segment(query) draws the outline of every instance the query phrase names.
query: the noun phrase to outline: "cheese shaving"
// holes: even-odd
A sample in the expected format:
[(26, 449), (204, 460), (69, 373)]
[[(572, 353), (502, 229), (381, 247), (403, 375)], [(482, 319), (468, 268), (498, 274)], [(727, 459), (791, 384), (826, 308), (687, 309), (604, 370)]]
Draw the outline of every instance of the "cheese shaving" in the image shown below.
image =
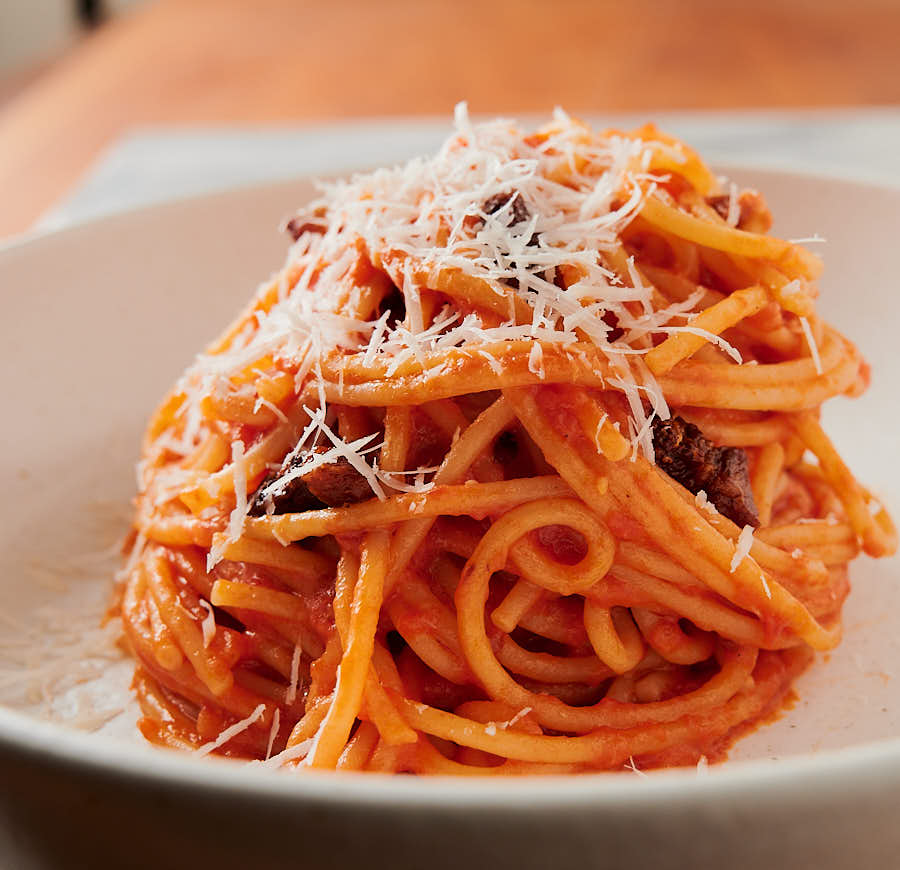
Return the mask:
[(223, 730), (215, 740), (202, 745), (195, 750), (195, 755), (200, 756), (205, 756), (224, 745), (234, 738), (248, 729), (260, 719), (264, 715), (266, 708), (265, 704), (259, 704), (251, 714), (245, 718)]
[(627, 769), (631, 771), (637, 775), (642, 778), (646, 778), (647, 774), (643, 772), (640, 768), (638, 768), (632, 756), (629, 756), (629, 761), (623, 766)]
[(274, 742), (280, 728), (280, 709), (276, 707), (267, 744), (265, 759), (268, 760), (271, 755)]
[(524, 707), (509, 720), (501, 724), (500, 728), (507, 729), (511, 728), (520, 721), (532, 711), (532, 707)]
[(288, 762), (304, 758), (312, 748), (314, 740), (311, 738), (286, 749), (280, 753), (270, 757), (263, 761), (255, 763), (265, 767), (281, 767)]
[(734, 573), (742, 562), (748, 556), (753, 543), (753, 536), (754, 530), (753, 526), (745, 525), (740, 532), (736, 545), (735, 552), (730, 564), (730, 573)]
[(293, 649), (290, 670), (290, 683), (286, 695), (286, 703), (289, 705), (294, 703), (297, 697), (299, 686), (299, 667), (302, 653), (302, 649), (299, 637)]
[(543, 351), (540, 343), (535, 341), (529, 353), (528, 364), (529, 371), (537, 375), (542, 379), (545, 377), (543, 362)]
[(233, 477), (236, 503), (234, 508), (230, 515), (225, 538), (210, 548), (207, 559), (207, 571), (211, 571), (222, 558), (227, 545), (236, 541), (240, 538), (247, 515), (250, 507), (247, 496), (247, 478), (244, 445), (242, 441), (237, 439), (232, 442), (231, 449), (231, 469)]
[(737, 185), (733, 182), (729, 182), (729, 196), (727, 213), (725, 219), (727, 224), (733, 227), (737, 227), (740, 217), (741, 212)]
[[(198, 447), (205, 426), (201, 405), (206, 396), (252, 398), (254, 410), (268, 409), (284, 423), (284, 412), (246, 381), (247, 370), (262, 375), (275, 363), (294, 373), (294, 390), (311, 405), (310, 420), (285, 483), (324, 464), (344, 460), (369, 482), (374, 496), (385, 498), (385, 489), (426, 492), (430, 481), (418, 473), (402, 486), (376, 469), (372, 437), (347, 443), (329, 425), (324, 365), (355, 356), (364, 367), (381, 367), (388, 379), (410, 363), (426, 366), (430, 354), (452, 350), (478, 355), (497, 375), (504, 370), (496, 348), (506, 342), (529, 342), (528, 371), (544, 380), (546, 351), (589, 340), (607, 359), (615, 373), (608, 383), (625, 394), (630, 418), (626, 424), (633, 451), (653, 461), (651, 421), (670, 417), (661, 388), (642, 360), (656, 334), (698, 333), (741, 365), (741, 353), (720, 336), (692, 326), (689, 320), (705, 291), (700, 287), (686, 299), (656, 310), (653, 287), (630, 256), (620, 277), (610, 268), (605, 254), (621, 252), (621, 235), (651, 194), (666, 198), (665, 176), (649, 169), (656, 153), (679, 165), (689, 159), (681, 146), (624, 135), (589, 136), (582, 125), (560, 111), (540, 136), (530, 136), (511, 120), (472, 123), (464, 102), (455, 109), (455, 130), (434, 156), (320, 185), (321, 196), (295, 218), (308, 227), (293, 244), (272, 304), (272, 284), (259, 288), (266, 301), (223, 349), (199, 356), (180, 382), (179, 437), (163, 434), (154, 448), (188, 456)], [(381, 311), (369, 321), (340, 313), (359, 290), (358, 273), (373, 266), (384, 272), (402, 293), (405, 312)], [(500, 323), (455, 302), (432, 314), (435, 281), (455, 272), (498, 295)], [(237, 502), (220, 547), (239, 534), (246, 512), (246, 476), (241, 479), (243, 446), (231, 445)], [(728, 194), (727, 224), (737, 226), (741, 210), (736, 185), (725, 180)], [(192, 482), (174, 477), (158, 497), (170, 500)], [(345, 365), (337, 365), (337, 394), (345, 392)], [(802, 325), (819, 371), (820, 363), (805, 320)], [(208, 560), (211, 569), (222, 556), (216, 547)], [(624, 333), (613, 341), (611, 322)]]
[(711, 502), (708, 499), (707, 493), (701, 489), (695, 494), (695, 504), (699, 509), (704, 510), (711, 514), (718, 514), (719, 512), (715, 505)]
[(808, 320), (806, 317), (799, 317), (800, 324), (810, 352), (815, 368), (817, 374), (822, 376), (823, 370), (818, 347)]
[(199, 605), (206, 611), (207, 615), (203, 619), (201, 625), (204, 649), (208, 647), (216, 635), (216, 625), (214, 613), (212, 606), (208, 601), (200, 598)]
[[(567, 345), (579, 340), (578, 329), (602, 350), (621, 358), (635, 349), (608, 340), (610, 327), (600, 319), (606, 311), (615, 315), (630, 329), (628, 339), (668, 324), (677, 311), (653, 312), (652, 289), (629, 259), (627, 286), (602, 264), (596, 253), (618, 246), (619, 234), (640, 209), (646, 190), (653, 191), (655, 178), (647, 171), (653, 149), (671, 150), (671, 159), (685, 159), (677, 148), (625, 136), (585, 137), (581, 125), (559, 112), (547, 137), (532, 141), (510, 120), (473, 124), (463, 103), (455, 111), (456, 130), (434, 157), (320, 186), (323, 197), (310, 205), (304, 220), (322, 231), (305, 231), (289, 251), (293, 284), (282, 276), (275, 304), (262, 307), (224, 350), (200, 356), (178, 384), (184, 400), (176, 413), (184, 420), (179, 440), (165, 447), (186, 456), (197, 448), (204, 424), (200, 404), (205, 396), (225, 398), (247, 388), (237, 376), (266, 359), (285, 362), (294, 372), (297, 393), (318, 396), (313, 435), (329, 444), (329, 455), (315, 464), (344, 458), (368, 480), (378, 498), (384, 495), (379, 477), (360, 450), (364, 443), (345, 444), (327, 425), (321, 361), (338, 348), (361, 354), (364, 365), (386, 362), (389, 376), (408, 360), (423, 362), (429, 352), (459, 347), (474, 350), (498, 373), (502, 365), (486, 347), (497, 342), (532, 340), (528, 363), (531, 372), (544, 377), (543, 342)], [(488, 328), (476, 314), (461, 315), (447, 308), (426, 325), (421, 295), (431, 277), (456, 269), (509, 298), (509, 319)], [(371, 323), (335, 313), (351, 288), (359, 250), (391, 252), (392, 261), (380, 264), (403, 293), (407, 316), (401, 323), (384, 312)], [(246, 513), (246, 478), (239, 480), (243, 447), (232, 446), (237, 504), (230, 518), (227, 541), (238, 533)], [(658, 405), (662, 395), (645, 381), (636, 381), (629, 366), (620, 366), (620, 380), (632, 383), (631, 407), (637, 414), (639, 389)], [(646, 415), (639, 413), (633, 430), (646, 452), (650, 446)], [(565, 289), (555, 283), (561, 266), (578, 269), (579, 280)], [(516, 322), (514, 297), (529, 303), (531, 323)], [(273, 402), (255, 395), (254, 409), (268, 408), (283, 422), (284, 414)], [(634, 317), (625, 305), (638, 302), (645, 317)], [(565, 183), (553, 180), (563, 168), (570, 174)], [(211, 553), (210, 568), (222, 556)]]

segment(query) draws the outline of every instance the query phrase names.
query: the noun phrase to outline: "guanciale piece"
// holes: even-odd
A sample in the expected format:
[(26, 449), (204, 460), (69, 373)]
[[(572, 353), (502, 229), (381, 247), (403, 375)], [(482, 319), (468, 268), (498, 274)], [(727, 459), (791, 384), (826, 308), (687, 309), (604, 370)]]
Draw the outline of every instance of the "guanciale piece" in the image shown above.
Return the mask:
[(747, 455), (743, 449), (735, 447), (718, 447), (705, 438), (699, 428), (675, 415), (667, 421), (655, 419), (652, 426), (654, 451), (657, 467), (695, 494), (703, 490), (717, 510), (740, 526), (749, 525), (756, 527), (760, 523), (750, 484)]
[(253, 495), (249, 512), (251, 516), (261, 516), (269, 512), (268, 505), (273, 505), (273, 514), (296, 513), (327, 507), (338, 507), (359, 502), (374, 496), (367, 480), (355, 470), (346, 459), (340, 458), (335, 462), (322, 465), (301, 477), (284, 480), (285, 475), (303, 458), (296, 458), (285, 463), (279, 471), (267, 477)]

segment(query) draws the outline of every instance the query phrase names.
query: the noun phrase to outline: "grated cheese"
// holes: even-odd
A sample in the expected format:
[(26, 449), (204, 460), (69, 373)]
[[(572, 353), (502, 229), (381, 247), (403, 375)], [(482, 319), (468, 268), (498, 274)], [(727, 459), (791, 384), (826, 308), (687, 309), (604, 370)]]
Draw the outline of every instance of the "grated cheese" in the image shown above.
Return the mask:
[(216, 543), (210, 548), (207, 558), (207, 571), (211, 571), (222, 558), (227, 545), (236, 541), (240, 538), (250, 506), (247, 497), (247, 478), (245, 460), (244, 443), (237, 439), (232, 442), (231, 449), (231, 469), (233, 477), (236, 502), (235, 507), (230, 515), (225, 537)]
[(737, 541), (734, 554), (730, 564), (730, 573), (734, 573), (742, 562), (748, 556), (753, 543), (753, 538), (754, 528), (749, 525), (745, 525), (741, 531)]
[(266, 767), (280, 767), (291, 761), (304, 758), (309, 752), (313, 744), (313, 738), (309, 738), (294, 746), (288, 748), (280, 753), (270, 757), (263, 761), (256, 763)]
[(707, 499), (708, 497), (705, 490), (700, 489), (695, 496), (695, 504), (698, 508), (706, 511), (711, 514), (718, 514), (719, 512), (715, 505)]
[(500, 727), (505, 730), (511, 728), (527, 715), (532, 712), (533, 707), (524, 707), (515, 714), (512, 718), (505, 722), (500, 724)]
[[(529, 137), (511, 120), (472, 123), (465, 102), (455, 107), (455, 130), (434, 156), (320, 185), (321, 196), (297, 217), (322, 229), (304, 233), (290, 248), (287, 268), (280, 274), (275, 304), (260, 309), (223, 352), (199, 355), (180, 383), (182, 428), (179, 439), (164, 433), (155, 446), (187, 457), (199, 444), (205, 426), (200, 404), (207, 395), (250, 394), (256, 410), (267, 408), (283, 420), (283, 412), (236, 376), (268, 359), (295, 371), (296, 394), (313, 397), (309, 424), (295, 454), (302, 461), (289, 473), (297, 476), (342, 458), (368, 481), (376, 497), (384, 498), (384, 488), (403, 489), (395, 477), (386, 478), (373, 459), (378, 447), (369, 438), (347, 443), (328, 426), (323, 365), (339, 349), (357, 355), (363, 366), (383, 366), (388, 378), (411, 362), (426, 364), (429, 354), (456, 349), (480, 356), (495, 374), (503, 371), (495, 345), (515, 341), (531, 341), (527, 369), (543, 380), (545, 351), (588, 340), (606, 357), (614, 373), (608, 383), (625, 393), (630, 417), (626, 427), (633, 451), (653, 460), (651, 422), (671, 416), (661, 389), (642, 359), (655, 333), (691, 332), (702, 335), (741, 365), (740, 352), (720, 337), (691, 326), (690, 318), (704, 292), (701, 288), (684, 300), (655, 311), (653, 289), (630, 256), (621, 277), (604, 264), (603, 253), (621, 250), (620, 235), (640, 210), (646, 195), (666, 195), (658, 185), (667, 178), (649, 170), (654, 153), (680, 164), (688, 158), (679, 146), (617, 135), (589, 136), (585, 127), (559, 109), (540, 139)], [(457, 272), (507, 299), (508, 317), (499, 323), (446, 305), (427, 326), (422, 297), (437, 276)], [(403, 293), (406, 313), (401, 323), (387, 311), (367, 323), (336, 312), (355, 289), (354, 274), (363, 249)], [(237, 479), (242, 467), (232, 456), (239, 503), (230, 517), (228, 540), (240, 529), (246, 509), (246, 491)], [(737, 225), (740, 211), (736, 185), (725, 181), (729, 197), (727, 223)], [(411, 475), (404, 491), (428, 491), (428, 475)], [(612, 342), (607, 314), (614, 316), (624, 335)], [(566, 287), (558, 283), (564, 266), (578, 278)], [(171, 498), (183, 481), (174, 480), (161, 497)], [(525, 301), (530, 317), (517, 319), (516, 306)], [(344, 367), (338, 368), (338, 390), (345, 391)], [(210, 568), (222, 554), (210, 553)]]
[(293, 704), (296, 699), (299, 688), (299, 667), (302, 653), (302, 649), (299, 637), (293, 649), (290, 670), (290, 683), (286, 695), (286, 702), (288, 705)]
[(816, 373), (819, 375), (823, 374), (823, 370), (819, 351), (808, 320), (806, 317), (798, 317), (815, 367)]
[(528, 364), (529, 371), (535, 374), (542, 379), (546, 376), (543, 365), (543, 351), (540, 343), (536, 340), (532, 345), (529, 355)]
[(273, 745), (278, 733), (280, 726), (280, 709), (276, 707), (268, 740), (267, 745), (265, 760), (269, 759), (271, 755)]
[(726, 217), (726, 223), (730, 226), (737, 227), (740, 217), (740, 205), (737, 185), (733, 182), (729, 182), (729, 196), (728, 207)]
[(201, 625), (204, 648), (208, 648), (216, 633), (216, 624), (212, 605), (204, 599), (200, 599), (199, 604), (206, 611), (207, 615), (203, 619)]
[(637, 775), (642, 778), (646, 778), (647, 774), (643, 772), (640, 768), (638, 768), (633, 758), (633, 756), (629, 756), (629, 760), (624, 766), (625, 768), (630, 770)]
[(265, 407), (272, 411), (281, 422), (288, 422), (288, 418), (280, 408), (270, 401), (262, 397), (257, 397), (254, 406), (254, 412), (260, 411), (260, 408)]
[(251, 714), (245, 718), (223, 730), (216, 739), (201, 746), (194, 751), (197, 756), (205, 756), (224, 745), (236, 736), (244, 732), (254, 724), (264, 715), (266, 707), (265, 704), (259, 704)]

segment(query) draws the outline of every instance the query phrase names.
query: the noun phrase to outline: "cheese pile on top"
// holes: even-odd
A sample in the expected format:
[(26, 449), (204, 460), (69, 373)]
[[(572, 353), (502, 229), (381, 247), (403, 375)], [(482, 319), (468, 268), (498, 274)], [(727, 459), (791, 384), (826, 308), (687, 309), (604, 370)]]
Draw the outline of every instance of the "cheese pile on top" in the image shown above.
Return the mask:
[[(654, 311), (651, 291), (629, 257), (625, 276), (603, 266), (603, 252), (621, 251), (618, 237), (665, 175), (650, 172), (651, 159), (662, 151), (668, 166), (686, 162), (687, 156), (676, 144), (622, 135), (599, 136), (558, 109), (549, 125), (533, 136), (505, 119), (473, 125), (462, 104), (456, 109), (456, 130), (435, 156), (319, 186), (323, 195), (290, 223), (295, 237), (276, 304), (255, 317), (223, 353), (200, 355), (178, 386), (187, 398), (179, 412), (185, 416), (178, 438), (166, 434), (166, 449), (187, 456), (202, 438), (203, 418), (199, 405), (205, 396), (237, 389), (230, 377), (263, 360), (285, 361), (296, 374), (296, 390), (319, 395), (308, 411), (310, 422), (293, 452), (309, 460), (296, 474), (343, 457), (368, 479), (374, 494), (382, 498), (387, 477), (377, 466), (375, 436), (346, 444), (327, 423), (320, 362), (336, 348), (363, 355), (364, 362), (385, 364), (390, 375), (404, 362), (441, 349), (466, 348), (482, 354), (496, 372), (499, 362), (480, 348), (506, 341), (534, 340), (528, 366), (540, 377), (543, 373), (541, 342), (569, 346), (586, 337), (608, 358), (616, 375), (609, 384), (625, 393), (631, 412), (628, 434), (635, 449), (653, 458), (651, 422), (670, 417), (663, 394), (641, 357), (651, 346), (650, 333), (684, 330), (702, 291), (678, 303)], [(499, 324), (445, 305), (426, 326), (420, 301), (422, 275), (433, 276), (444, 270), (457, 270), (527, 302), (530, 323), (512, 315)], [(352, 319), (339, 311), (341, 280), (357, 259), (360, 243), (403, 293), (406, 316), (400, 323), (387, 311), (373, 323)], [(231, 453), (236, 475), (246, 446), (235, 441)], [(240, 497), (232, 531), (237, 532), (248, 505)], [(423, 470), (405, 486), (427, 490), (427, 476)], [(577, 279), (565, 282), (556, 279), (561, 266)], [(395, 474), (388, 485), (400, 486)]]

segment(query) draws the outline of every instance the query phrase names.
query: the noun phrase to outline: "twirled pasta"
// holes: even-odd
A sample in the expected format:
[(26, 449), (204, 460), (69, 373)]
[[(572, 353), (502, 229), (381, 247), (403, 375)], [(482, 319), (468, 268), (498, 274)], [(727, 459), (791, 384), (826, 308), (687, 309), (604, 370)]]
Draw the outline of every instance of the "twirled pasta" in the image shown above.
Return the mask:
[[(856, 482), (818, 423), (818, 407), (830, 396), (862, 392), (869, 373), (854, 346), (815, 314), (817, 259), (799, 246), (767, 235), (769, 214), (760, 196), (723, 187), (691, 150), (653, 129), (597, 134), (564, 115), (532, 134), (504, 121), (474, 128), (461, 111), (456, 133), (435, 158), (340, 184), (289, 226), (296, 240), (287, 264), (166, 398), (147, 429), (133, 541), (119, 591), (123, 626), (134, 655), (143, 735), (159, 744), (317, 768), (448, 774), (552, 773), (683, 764), (722, 757), (729, 741), (775, 707), (814, 651), (835, 647), (848, 586), (846, 565), (860, 550), (877, 557), (895, 550), (897, 532), (870, 492)], [(752, 524), (732, 521), (728, 505), (678, 476), (693, 459), (662, 457), (657, 427), (667, 420), (698, 450), (725, 463), (708, 486), (739, 485), (723, 477), (745, 467)]]

